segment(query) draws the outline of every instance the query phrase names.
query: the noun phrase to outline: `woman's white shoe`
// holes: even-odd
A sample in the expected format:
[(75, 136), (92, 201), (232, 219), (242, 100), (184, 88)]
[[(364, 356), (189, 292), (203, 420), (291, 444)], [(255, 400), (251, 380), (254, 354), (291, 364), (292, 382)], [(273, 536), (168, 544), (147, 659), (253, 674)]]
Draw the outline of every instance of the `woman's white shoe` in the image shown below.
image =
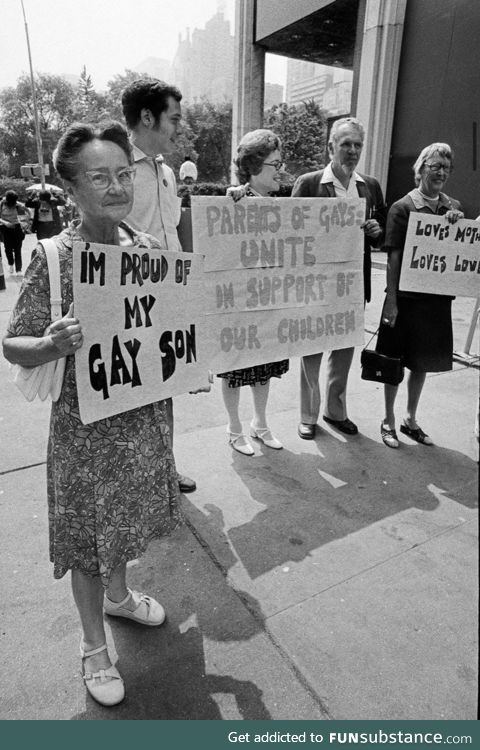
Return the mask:
[(228, 441), (231, 446), (238, 452), (248, 456), (253, 456), (255, 452), (253, 448), (248, 441), (243, 433), (234, 433), (227, 430)]
[(266, 427), (262, 428), (256, 427), (252, 424), (250, 424), (250, 436), (258, 439), (262, 442), (268, 447), (277, 450), (283, 449), (283, 446), (278, 439), (273, 436), (269, 428)]
[(83, 664), (84, 659), (108, 649), (106, 643), (100, 647), (89, 651), (85, 651), (83, 645), (83, 640), (80, 645), (80, 651), (82, 658), (82, 666), (83, 678), (87, 689), (91, 696), (100, 704), (106, 706), (111, 706), (119, 704), (125, 698), (125, 688), (123, 680), (115, 666), (113, 665), (106, 669), (101, 669), (95, 673), (87, 672)]

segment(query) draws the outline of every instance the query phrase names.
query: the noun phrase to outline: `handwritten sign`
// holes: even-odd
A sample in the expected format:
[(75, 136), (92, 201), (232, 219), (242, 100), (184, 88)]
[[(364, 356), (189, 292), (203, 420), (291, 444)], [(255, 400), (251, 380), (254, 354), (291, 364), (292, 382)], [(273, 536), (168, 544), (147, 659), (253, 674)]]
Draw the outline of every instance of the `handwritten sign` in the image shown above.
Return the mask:
[(458, 296), (477, 297), (480, 292), (480, 222), (463, 219), (452, 225), (443, 217), (430, 215), (414, 211), (410, 215), (403, 255), (399, 286), (400, 290)]
[(172, 253), (83, 242), (73, 243), (73, 279), (75, 314), (81, 321), (85, 344), (76, 354), (76, 375), (81, 419), (85, 424), (206, 385), (209, 370), (218, 373), (291, 357), (363, 344), (363, 233), (360, 227), (365, 215), (365, 200), (247, 198), (236, 204), (229, 198), (193, 197), (192, 206), (194, 253)]
[(203, 257), (182, 253), (173, 253), (81, 242), (73, 244), (73, 281), (75, 314), (81, 321), (84, 338), (83, 347), (75, 354), (76, 376), (81, 420), (85, 424), (205, 385), (208, 380), (209, 355), (200, 334), (204, 318)]
[(205, 256), (206, 327), (209, 344), (211, 369), (216, 373), (317, 352), (363, 344), (364, 311), (363, 292), (363, 233), (360, 227), (365, 215), (364, 199), (278, 198), (247, 198), (235, 203), (230, 198), (192, 197), (192, 214), (194, 250)]

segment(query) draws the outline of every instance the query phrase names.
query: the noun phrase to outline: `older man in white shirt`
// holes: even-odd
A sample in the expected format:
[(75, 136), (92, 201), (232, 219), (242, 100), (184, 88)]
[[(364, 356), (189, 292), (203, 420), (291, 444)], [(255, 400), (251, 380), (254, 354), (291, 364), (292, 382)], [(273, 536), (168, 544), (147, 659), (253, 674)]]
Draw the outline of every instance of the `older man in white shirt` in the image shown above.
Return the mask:
[[(366, 198), (366, 216), (362, 227), (364, 234), (364, 261), (363, 265), (365, 302), (371, 301), (371, 247), (380, 247), (383, 241), (387, 213), (380, 185), (375, 178), (355, 172), (362, 151), (364, 139), (364, 128), (356, 118), (346, 117), (335, 121), (331, 130), (328, 146), (331, 162), (322, 170), (302, 175), (296, 180), (291, 197), (319, 197)], [(347, 417), (346, 394), (348, 376), (355, 348), (349, 347), (329, 352), (327, 369), (325, 403), (323, 419), (341, 432), (354, 436), (359, 428)], [(319, 383), (319, 373), (323, 352), (301, 358), (301, 412), (298, 433), (302, 439), (314, 439), (321, 402)]]

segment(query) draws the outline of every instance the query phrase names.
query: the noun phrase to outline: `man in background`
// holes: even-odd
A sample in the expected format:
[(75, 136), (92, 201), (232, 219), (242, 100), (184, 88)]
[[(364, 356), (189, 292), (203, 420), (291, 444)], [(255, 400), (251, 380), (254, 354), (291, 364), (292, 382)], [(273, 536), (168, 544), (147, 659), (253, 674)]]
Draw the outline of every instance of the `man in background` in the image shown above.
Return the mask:
[(186, 185), (193, 185), (197, 181), (198, 177), (198, 173), (197, 168), (195, 164), (188, 155), (185, 160), (181, 165), (179, 171), (179, 176), (181, 181)]

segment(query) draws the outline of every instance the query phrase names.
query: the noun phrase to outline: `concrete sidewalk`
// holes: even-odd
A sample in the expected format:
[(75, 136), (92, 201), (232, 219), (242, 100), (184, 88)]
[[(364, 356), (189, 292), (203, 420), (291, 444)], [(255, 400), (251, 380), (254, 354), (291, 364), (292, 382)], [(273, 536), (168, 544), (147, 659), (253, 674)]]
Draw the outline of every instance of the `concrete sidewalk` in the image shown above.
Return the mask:
[[(100, 707), (87, 696), (80, 676), (79, 627), (68, 578), (54, 582), (48, 556), (45, 468), (49, 405), (40, 403), (27, 404), (8, 380), (8, 363), (0, 359), (0, 488), (1, 532), (0, 559), (4, 576), (0, 633), (2, 654), (0, 719), (474, 719), (476, 714), (477, 660), (477, 444), (472, 431), (478, 400), (478, 370), (455, 363), (453, 372), (428, 376), (421, 404), (421, 423), (435, 441), (435, 447), (420, 446), (404, 438), (398, 452), (385, 448), (379, 434), (383, 398), (381, 387), (361, 380), (357, 351), (349, 383), (349, 416), (359, 424), (360, 435), (348, 439), (323, 424), (315, 442), (298, 439), (298, 360), (292, 360), (289, 374), (272, 384), (269, 411), (274, 432), (284, 444), (284, 451), (271, 451), (256, 440), (256, 455), (249, 459), (228, 448), (225, 432), (225, 415), (218, 382), (211, 393), (175, 398), (175, 453), (179, 469), (197, 480), (199, 490), (183, 499), (187, 524), (168, 539), (153, 543), (146, 555), (130, 568), (130, 583), (160, 598), (169, 616), (163, 628), (148, 630), (127, 622), (108, 622), (127, 687), (126, 702), (112, 710)], [(376, 329), (384, 288), (384, 256), (376, 253), (373, 281), (374, 303), (367, 308), (366, 330)], [(473, 301), (459, 299), (454, 302), (455, 349), (461, 350), (469, 324)], [(18, 289), (16, 279), (7, 276), (7, 292), (0, 292), (0, 327), (3, 332)], [(243, 388), (240, 403), (246, 426), (251, 416), (251, 394)], [(406, 396), (404, 384), (398, 397), (398, 417)], [(478, 352), (478, 333), (471, 348)], [(24, 246), (27, 258), (32, 237)]]

